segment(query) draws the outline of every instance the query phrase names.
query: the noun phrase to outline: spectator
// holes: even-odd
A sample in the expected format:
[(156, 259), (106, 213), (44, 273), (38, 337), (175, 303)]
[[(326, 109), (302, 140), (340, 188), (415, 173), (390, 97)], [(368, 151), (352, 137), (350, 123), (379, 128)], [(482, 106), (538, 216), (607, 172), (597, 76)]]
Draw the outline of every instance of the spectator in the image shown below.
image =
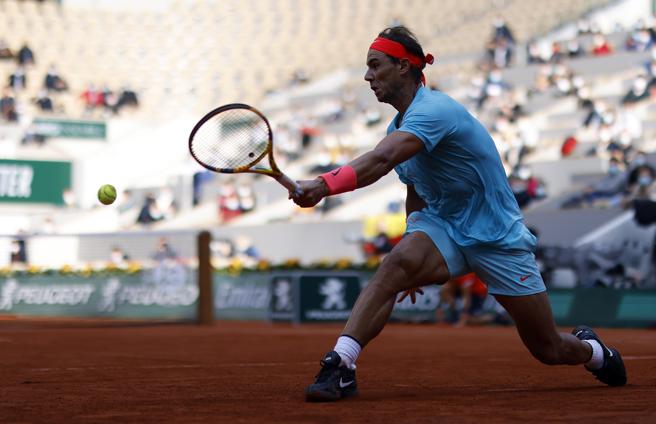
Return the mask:
[(22, 232), (18, 232), (20, 233), (11, 241), (10, 254), (10, 264), (21, 264), (25, 265), (28, 261), (27, 254), (26, 240)]
[(119, 267), (123, 267), (127, 265), (127, 261), (129, 260), (129, 256), (118, 246), (113, 246), (111, 250), (110, 257), (110, 263)]
[(474, 273), (470, 273), (463, 276), (456, 278), (450, 280), (441, 287), (440, 292), (440, 302), (442, 306), (438, 312), (441, 316), (437, 318), (443, 320), (458, 326), (463, 326), (469, 324), (473, 324), (475, 319), (483, 315), (483, 306), (484, 302), (487, 297), (487, 287)]
[(234, 243), (234, 247), (235, 251), (234, 254), (248, 259), (257, 260), (261, 259), (261, 255), (253, 243), (252, 239), (244, 235), (240, 235), (235, 238)]
[(572, 196), (563, 202), (562, 207), (566, 208), (590, 206), (602, 206), (607, 207), (620, 205), (627, 189), (627, 176), (623, 169), (623, 164), (616, 158), (610, 158), (607, 173), (600, 181), (585, 188), (582, 193)]
[(127, 86), (124, 86), (113, 108), (114, 113), (119, 113), (122, 108), (126, 107), (138, 107), (139, 103), (137, 93)]
[(612, 49), (610, 45), (606, 39), (602, 34), (596, 34), (593, 39), (593, 48), (592, 52), (594, 56), (600, 56), (607, 55), (612, 53)]
[(168, 260), (177, 260), (178, 256), (177, 252), (172, 248), (165, 237), (161, 237), (158, 241), (156, 249), (152, 257), (156, 262), (162, 262)]
[(638, 176), (642, 171), (642, 169), (646, 169), (648, 174), (653, 178), (651, 179), (656, 179), (656, 169), (647, 162), (645, 152), (641, 151), (638, 151), (630, 164), (629, 169), (628, 183), (629, 187), (634, 187), (638, 182)]
[(13, 53), (4, 39), (0, 39), (0, 60), (11, 59), (15, 58)]
[(137, 219), (137, 223), (148, 225), (153, 223), (162, 219), (162, 215), (158, 208), (156, 200), (152, 193), (148, 193), (144, 199), (144, 203), (138, 215)]
[(239, 199), (239, 206), (242, 213), (250, 212), (255, 209), (256, 203), (256, 199), (253, 187), (247, 184), (243, 184), (238, 186), (237, 191), (237, 195)]
[(496, 40), (505, 40), (508, 44), (513, 45), (515, 44), (515, 39), (513, 34), (511, 30), (508, 26), (503, 18), (497, 17), (493, 23), (493, 28), (494, 26), (492, 38)]
[(9, 77), (8, 82), (9, 86), (16, 92), (20, 91), (26, 88), (27, 84), (27, 79), (25, 71), (23, 67), (19, 66)]
[(52, 100), (49, 96), (47, 90), (43, 89), (38, 92), (37, 97), (34, 99), (34, 103), (38, 106), (40, 111), (45, 112), (52, 112), (54, 109)]
[(16, 102), (11, 90), (7, 87), (3, 90), (2, 97), (0, 97), (0, 119), (10, 122), (18, 122), (18, 116), (16, 108)]
[(90, 114), (98, 107), (104, 106), (105, 103), (103, 93), (97, 89), (93, 83), (89, 83), (85, 91), (81, 94), (81, 98), (83, 99), (85, 107), (85, 113)]
[(17, 57), (18, 64), (21, 66), (33, 65), (35, 62), (34, 55), (32, 51), (26, 43), (25, 43), (18, 52)]
[(582, 56), (586, 53), (580, 44), (577, 39), (572, 39), (567, 42), (567, 54), (569, 58), (574, 58)]
[(647, 79), (645, 75), (641, 74), (633, 82), (632, 87), (623, 98), (622, 101), (623, 104), (636, 103), (649, 98), (650, 97), (650, 93), (648, 89), (648, 83)]
[(221, 222), (227, 222), (242, 214), (238, 195), (235, 187), (231, 184), (225, 184), (221, 187), (218, 201), (219, 205), (219, 218)]
[(68, 90), (68, 85), (65, 80), (61, 78), (54, 64), (49, 66), (45, 79), (44, 84), (47, 90), (51, 91), (60, 92)]

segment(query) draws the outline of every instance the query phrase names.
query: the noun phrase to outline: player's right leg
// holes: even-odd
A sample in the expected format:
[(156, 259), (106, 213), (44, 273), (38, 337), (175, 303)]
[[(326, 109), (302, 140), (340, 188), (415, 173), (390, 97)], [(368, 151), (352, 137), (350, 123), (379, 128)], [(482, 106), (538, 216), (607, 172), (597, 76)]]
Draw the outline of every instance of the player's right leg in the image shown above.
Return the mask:
[(466, 263), (463, 256), (444, 230), (434, 225), (429, 218), (419, 213), (414, 213), (420, 218), (408, 222), (408, 231), (402, 240), (383, 261), (377, 271), (357, 299), (346, 326), (333, 351), (327, 353), (321, 362), (322, 368), (315, 380), (306, 390), (306, 401), (334, 401), (357, 393), (355, 379), (354, 364), (362, 348), (380, 333), (390, 316), (397, 294), (402, 291), (432, 283), (443, 283), (449, 279), (449, 269), (460, 275), (465, 272)]

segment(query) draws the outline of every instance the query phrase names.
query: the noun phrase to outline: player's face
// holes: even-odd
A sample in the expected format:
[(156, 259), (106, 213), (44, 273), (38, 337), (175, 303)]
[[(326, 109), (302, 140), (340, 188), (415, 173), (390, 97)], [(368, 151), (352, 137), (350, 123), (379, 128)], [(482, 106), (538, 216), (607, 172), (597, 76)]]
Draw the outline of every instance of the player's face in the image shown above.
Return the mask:
[(367, 55), (367, 71), (364, 78), (369, 83), (371, 88), (379, 101), (388, 103), (393, 96), (399, 82), (399, 68), (387, 55), (379, 51), (370, 49)]

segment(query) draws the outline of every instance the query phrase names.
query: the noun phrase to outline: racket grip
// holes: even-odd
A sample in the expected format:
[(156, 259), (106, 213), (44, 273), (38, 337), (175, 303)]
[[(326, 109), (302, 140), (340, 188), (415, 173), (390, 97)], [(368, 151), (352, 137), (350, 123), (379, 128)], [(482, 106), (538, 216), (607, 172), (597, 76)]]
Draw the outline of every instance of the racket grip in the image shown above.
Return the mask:
[(284, 173), (279, 176), (275, 177), (278, 182), (286, 188), (292, 193), (297, 196), (301, 196), (303, 193), (298, 184), (287, 176)]

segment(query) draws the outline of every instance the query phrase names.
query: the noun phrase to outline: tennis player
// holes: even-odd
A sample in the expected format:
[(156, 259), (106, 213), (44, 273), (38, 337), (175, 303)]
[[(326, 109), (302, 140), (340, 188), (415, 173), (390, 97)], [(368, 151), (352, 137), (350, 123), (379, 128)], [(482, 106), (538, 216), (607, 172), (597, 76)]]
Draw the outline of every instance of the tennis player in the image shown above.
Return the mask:
[(626, 385), (625, 367), (618, 351), (605, 345), (593, 330), (584, 326), (577, 327), (571, 334), (557, 332), (545, 287), (538, 270), (534, 254), (536, 240), (524, 224), (522, 215), (507, 181), (500, 157), (488, 132), (462, 105), (443, 93), (426, 89), (423, 68), (433, 62), (433, 57), (424, 53), (415, 36), (406, 27), (394, 27), (383, 30), (369, 47), (366, 60), (367, 70), (364, 77), (379, 101), (392, 105), (398, 112), (387, 129), (387, 136), (372, 150), (339, 167), (312, 180), (299, 181), (303, 194), (299, 196), (289, 194), (300, 207), (312, 207), (325, 197), (351, 191), (372, 184), (394, 169), (407, 187), (406, 207), (407, 229), (403, 238), (382, 262), (378, 270), (358, 298), (346, 325), (333, 350), (327, 353), (321, 361), (321, 369), (314, 382), (306, 390), (306, 401), (334, 401), (357, 394), (355, 363), (362, 349), (381, 331), (388, 320), (398, 292), (414, 293), (422, 285), (443, 282), (473, 271), (487, 284), (489, 290), (512, 317), (523, 342), (534, 357), (546, 365), (582, 364), (603, 383), (613, 386)]

